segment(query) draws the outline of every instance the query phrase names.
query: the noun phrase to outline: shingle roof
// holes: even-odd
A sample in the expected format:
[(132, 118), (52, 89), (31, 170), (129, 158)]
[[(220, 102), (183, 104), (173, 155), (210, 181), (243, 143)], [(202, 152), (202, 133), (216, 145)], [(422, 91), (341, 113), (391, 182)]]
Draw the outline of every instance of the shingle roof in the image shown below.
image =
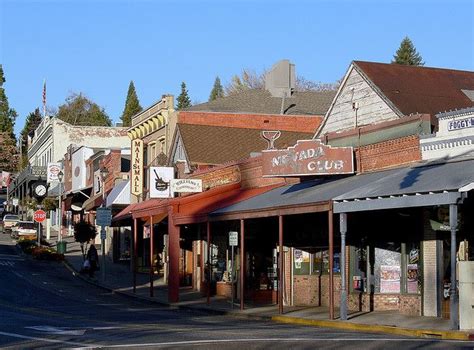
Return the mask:
[[(186, 111), (226, 112), (243, 113), (280, 114), (282, 98), (272, 97), (268, 91), (261, 89), (251, 89), (209, 102), (189, 107)], [(290, 97), (285, 99), (284, 114), (291, 115), (324, 115), (328, 109), (337, 91), (306, 91), (304, 92), (296, 92)]]
[(405, 116), (414, 113), (427, 113), (432, 115), (449, 110), (473, 106), (474, 104), (462, 90), (474, 90), (474, 72), (457, 70), (403, 65), (354, 61), (355, 66), (359, 68), (367, 78), (374, 83), (377, 87)]
[[(185, 124), (178, 124), (179, 132), (181, 136), (190, 162), (206, 164), (222, 164), (226, 162), (248, 158), (252, 152), (259, 152), (267, 148), (267, 142), (260, 135), (261, 130), (255, 129), (238, 128)], [(297, 140), (308, 139), (312, 137), (312, 133), (308, 133), (281, 131), (281, 137), (275, 143), (275, 147), (279, 149), (288, 147), (295, 144)]]

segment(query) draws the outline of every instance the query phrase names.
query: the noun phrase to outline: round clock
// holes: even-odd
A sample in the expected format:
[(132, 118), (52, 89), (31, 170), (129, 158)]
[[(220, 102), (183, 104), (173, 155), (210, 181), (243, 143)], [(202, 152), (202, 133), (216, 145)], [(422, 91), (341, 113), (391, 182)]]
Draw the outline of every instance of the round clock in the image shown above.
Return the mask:
[(46, 195), (47, 189), (45, 185), (43, 184), (39, 184), (34, 187), (34, 192), (36, 196), (40, 197), (44, 197)]

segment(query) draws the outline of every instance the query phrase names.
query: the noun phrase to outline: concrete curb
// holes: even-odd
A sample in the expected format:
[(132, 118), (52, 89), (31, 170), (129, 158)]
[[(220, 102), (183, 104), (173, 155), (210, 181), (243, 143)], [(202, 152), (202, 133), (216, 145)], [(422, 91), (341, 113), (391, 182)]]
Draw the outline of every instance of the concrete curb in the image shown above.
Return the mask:
[(415, 329), (399, 327), (379, 325), (362, 324), (343, 321), (321, 320), (315, 320), (300, 318), (278, 315), (280, 316), (272, 316), (272, 321), (289, 324), (294, 324), (330, 328), (358, 332), (380, 333), (425, 338), (433, 338), (447, 340), (458, 340), (465, 341), (474, 339), (474, 335), (468, 332), (448, 330), (448, 331), (429, 329)]

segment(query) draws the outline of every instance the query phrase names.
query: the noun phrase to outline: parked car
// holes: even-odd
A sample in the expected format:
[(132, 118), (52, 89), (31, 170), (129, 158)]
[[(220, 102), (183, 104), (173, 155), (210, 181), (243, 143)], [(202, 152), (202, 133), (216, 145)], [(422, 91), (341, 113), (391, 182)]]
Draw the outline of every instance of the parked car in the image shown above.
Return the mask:
[(37, 237), (37, 225), (35, 222), (31, 221), (19, 221), (13, 228), (12, 233), (15, 232), (16, 237), (14, 238), (36, 239)]
[(3, 217), (3, 228), (4, 228), (3, 232), (6, 233), (11, 230), (14, 225), (20, 221), (20, 219), (18, 215), (17, 215), (8, 214)]

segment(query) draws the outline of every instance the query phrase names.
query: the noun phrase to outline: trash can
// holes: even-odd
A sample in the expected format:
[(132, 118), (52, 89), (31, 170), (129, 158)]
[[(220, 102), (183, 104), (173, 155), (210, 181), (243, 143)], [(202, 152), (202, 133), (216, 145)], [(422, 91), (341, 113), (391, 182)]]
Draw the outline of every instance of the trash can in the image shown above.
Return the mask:
[(59, 241), (61, 242), (57, 242), (57, 253), (61, 254), (65, 254), (67, 250), (67, 242), (63, 241)]

